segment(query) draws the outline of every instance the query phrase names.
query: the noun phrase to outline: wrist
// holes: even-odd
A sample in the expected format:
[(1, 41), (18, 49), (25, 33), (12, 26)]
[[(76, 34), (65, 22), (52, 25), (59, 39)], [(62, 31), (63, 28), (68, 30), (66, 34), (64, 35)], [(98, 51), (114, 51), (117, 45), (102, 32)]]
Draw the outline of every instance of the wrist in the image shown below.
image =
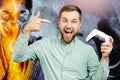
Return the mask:
[(24, 35), (30, 35), (31, 33), (30, 27), (29, 24), (26, 24), (23, 29), (22, 32)]
[(109, 61), (109, 57), (102, 57), (101, 60), (102, 63), (108, 63)]
[(25, 35), (30, 35), (31, 32), (29, 31), (22, 30), (22, 33)]

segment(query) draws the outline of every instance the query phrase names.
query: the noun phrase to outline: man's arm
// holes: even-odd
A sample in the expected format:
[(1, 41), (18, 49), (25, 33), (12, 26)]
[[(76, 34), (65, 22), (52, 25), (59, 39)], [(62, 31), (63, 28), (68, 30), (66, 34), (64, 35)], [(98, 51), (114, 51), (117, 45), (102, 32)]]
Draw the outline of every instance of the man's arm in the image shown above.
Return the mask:
[(22, 31), (19, 35), (19, 36), (15, 44), (15, 45), (12, 55), (12, 59), (16, 62), (23, 62), (29, 60), (29, 56), (28, 53), (31, 53), (32, 55), (33, 51), (29, 48), (28, 49), (28, 45), (29, 35), (25, 36), (27, 35), (22, 34)]
[(107, 80), (107, 78), (109, 74), (109, 56), (112, 50), (112, 48), (113, 40), (111, 36), (110, 39), (110, 43), (102, 43), (101, 45), (101, 49), (102, 57), (100, 61), (100, 64), (97, 57), (94, 51), (92, 51), (89, 55), (89, 60), (88, 58), (89, 63), (88, 61), (88, 67), (89, 75), (91, 80)]
[(90, 54), (89, 52), (88, 61), (88, 71), (90, 80), (107, 80), (107, 78), (109, 74), (109, 65), (108, 64), (110, 63), (103, 63), (100, 61), (99, 63), (98, 57), (94, 51), (93, 50)]
[(39, 44), (35, 43), (31, 46), (28, 46), (28, 43), (29, 37), (31, 33), (31, 32), (38, 31), (41, 29), (42, 25), (43, 22), (50, 23), (52, 22), (46, 19), (40, 19), (39, 16), (40, 18), (40, 13), (38, 12), (36, 16), (26, 25), (25, 26), (21, 33), (20, 34), (16, 42), (12, 56), (12, 59), (17, 62), (21, 62), (26, 61), (30, 59), (35, 59), (36, 58), (35, 51), (36, 50), (38, 46), (37, 45)]

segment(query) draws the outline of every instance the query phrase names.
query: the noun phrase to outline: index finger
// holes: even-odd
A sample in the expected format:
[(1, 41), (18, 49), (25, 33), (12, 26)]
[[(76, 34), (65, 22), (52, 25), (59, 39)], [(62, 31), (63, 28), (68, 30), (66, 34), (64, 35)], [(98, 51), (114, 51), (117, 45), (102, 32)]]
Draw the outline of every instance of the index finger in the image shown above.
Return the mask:
[(110, 43), (113, 43), (114, 41), (115, 40), (111, 37), (113, 36), (110, 36)]
[(41, 22), (50, 23), (51, 23), (51, 21), (47, 19), (40, 19)]

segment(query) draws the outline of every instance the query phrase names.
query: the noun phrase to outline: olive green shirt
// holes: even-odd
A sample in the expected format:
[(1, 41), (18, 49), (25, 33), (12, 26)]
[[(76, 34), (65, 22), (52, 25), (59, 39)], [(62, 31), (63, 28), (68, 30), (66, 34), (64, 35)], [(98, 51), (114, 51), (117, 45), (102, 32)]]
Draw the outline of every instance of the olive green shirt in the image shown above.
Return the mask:
[(109, 74), (109, 70), (108, 63), (106, 64), (101, 63), (103, 62), (99, 62), (98, 57), (95, 52), (93, 48), (90, 46), (86, 44), (81, 41), (76, 37), (74, 38), (70, 44), (66, 44), (61, 38), (59, 35), (59, 37), (51, 38), (47, 38), (39, 40), (28, 46), (28, 44), (29, 36), (23, 35), (21, 32), (16, 42), (13, 54), (12, 55), (13, 60), (17, 62), (23, 62), (25, 61), (39, 59), (44, 75), (45, 80), (90, 80), (107, 80), (108, 74)]

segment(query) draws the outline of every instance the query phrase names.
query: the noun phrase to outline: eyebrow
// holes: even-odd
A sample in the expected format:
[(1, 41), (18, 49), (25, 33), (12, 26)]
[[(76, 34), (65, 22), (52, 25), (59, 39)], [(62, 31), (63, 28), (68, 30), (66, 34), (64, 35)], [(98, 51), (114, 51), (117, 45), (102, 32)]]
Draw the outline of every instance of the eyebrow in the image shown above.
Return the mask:
[[(64, 17), (62, 18), (60, 19), (68, 19)], [(71, 19), (77, 21), (79, 20), (76, 19)]]
[(73, 20), (78, 21), (77, 19), (73, 19)]
[(67, 19), (64, 17), (60, 18), (63, 19)]

